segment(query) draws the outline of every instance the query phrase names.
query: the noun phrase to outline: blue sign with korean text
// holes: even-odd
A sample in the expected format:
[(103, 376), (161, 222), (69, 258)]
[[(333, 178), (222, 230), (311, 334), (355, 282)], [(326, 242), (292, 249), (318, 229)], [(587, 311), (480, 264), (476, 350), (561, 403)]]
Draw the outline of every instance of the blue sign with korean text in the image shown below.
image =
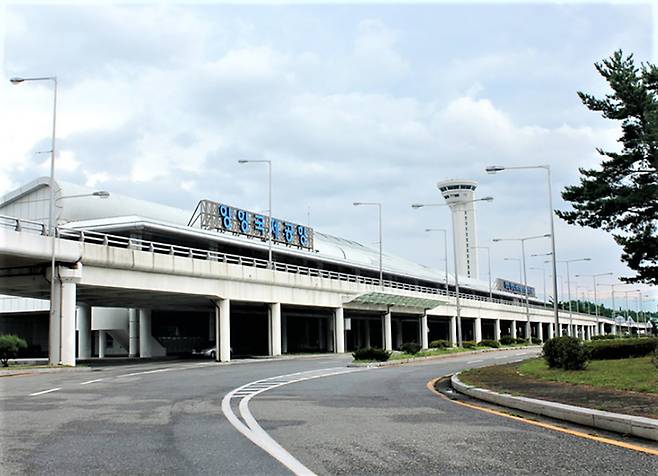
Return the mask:
[(313, 249), (313, 230), (309, 227), (278, 219), (273, 217), (270, 225), (268, 216), (260, 213), (256, 213), (209, 200), (202, 200), (197, 207), (200, 219), (200, 226), (205, 229), (209, 229), (249, 236), (267, 241), (270, 232), (273, 242), (307, 249)]

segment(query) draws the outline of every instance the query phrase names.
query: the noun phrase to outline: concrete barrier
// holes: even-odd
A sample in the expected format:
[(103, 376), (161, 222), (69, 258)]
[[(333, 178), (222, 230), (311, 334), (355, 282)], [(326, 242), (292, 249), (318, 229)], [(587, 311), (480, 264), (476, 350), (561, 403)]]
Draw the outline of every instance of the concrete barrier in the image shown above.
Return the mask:
[(658, 441), (658, 420), (649, 418), (615, 413), (542, 400), (499, 393), (465, 384), (459, 378), (457, 373), (451, 377), (452, 386), (457, 391), (471, 397), (499, 405), (536, 414), (592, 427), (635, 436), (651, 440)]

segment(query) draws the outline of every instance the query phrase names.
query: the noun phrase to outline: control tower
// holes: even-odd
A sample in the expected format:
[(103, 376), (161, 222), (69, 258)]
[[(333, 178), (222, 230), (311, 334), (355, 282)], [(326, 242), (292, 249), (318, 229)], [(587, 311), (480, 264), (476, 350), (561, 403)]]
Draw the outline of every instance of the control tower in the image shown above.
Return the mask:
[(474, 202), (474, 192), (478, 184), (476, 180), (456, 179), (437, 182), (437, 186), (453, 213), (453, 221), (455, 242), (459, 274), (475, 279), (479, 277), (477, 250), (472, 248), (477, 247), (477, 241)]

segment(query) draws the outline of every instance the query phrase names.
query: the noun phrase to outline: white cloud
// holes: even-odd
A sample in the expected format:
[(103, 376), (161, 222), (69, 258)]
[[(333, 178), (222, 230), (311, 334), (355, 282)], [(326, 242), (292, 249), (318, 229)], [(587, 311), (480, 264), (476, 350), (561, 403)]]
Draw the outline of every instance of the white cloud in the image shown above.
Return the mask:
[[(385, 204), (386, 250), (426, 263), (439, 261), (434, 245), (422, 232), (422, 228), (449, 224), (446, 211), (411, 212), (410, 202), (441, 200), (434, 185), (437, 180), (459, 177), (480, 179), (479, 194), (494, 194), (497, 201), (478, 210), (481, 243), (495, 235), (546, 231), (545, 177), (538, 172), (486, 176), (482, 171), (487, 164), (551, 163), (554, 171), (556, 204), (560, 187), (577, 180), (577, 167), (597, 164), (595, 146), (614, 147), (618, 128), (599, 121), (585, 122), (568, 110), (542, 103), (555, 78), (554, 71), (571, 69), (584, 58), (555, 55), (546, 67), (535, 67), (547, 57), (541, 45), (518, 46), (512, 32), (499, 32), (514, 41), (513, 47), (497, 51), (459, 51), (459, 45), (443, 45), (439, 30), (415, 31), (402, 23), (380, 18), (376, 9), (355, 16), (332, 30), (329, 16), (316, 36), (297, 38), (297, 20), (282, 13), (259, 22), (258, 15), (210, 6), (205, 8), (120, 8), (52, 10), (44, 16), (40, 9), (12, 8), (13, 27), (7, 34), (7, 68), (0, 84), (1, 193), (36, 174), (38, 160), (33, 153), (49, 139), (52, 91), (44, 85), (9, 86), (6, 75), (42, 68), (67, 72), (61, 79), (58, 139), (62, 153), (57, 166), (63, 178), (188, 208), (201, 198), (215, 198), (255, 209), (265, 208), (264, 170), (237, 166), (239, 158), (269, 158), (274, 164), (274, 194), (276, 214), (305, 222), (307, 205), (311, 205), (313, 224), (321, 230), (372, 243), (375, 217), (352, 210), (353, 200), (382, 200)], [(607, 234), (558, 225), (561, 254), (577, 254), (583, 235), (600, 262), (618, 262), (618, 249)], [(519, 105), (508, 97), (517, 90), (537, 100), (523, 106), (533, 114), (519, 114)], [(512, 278), (514, 271), (501, 261), (495, 266)], [(273, 28), (272, 17), (283, 23), (279, 31)], [(504, 91), (491, 86), (504, 79)], [(45, 37), (53, 44), (41, 49)]]

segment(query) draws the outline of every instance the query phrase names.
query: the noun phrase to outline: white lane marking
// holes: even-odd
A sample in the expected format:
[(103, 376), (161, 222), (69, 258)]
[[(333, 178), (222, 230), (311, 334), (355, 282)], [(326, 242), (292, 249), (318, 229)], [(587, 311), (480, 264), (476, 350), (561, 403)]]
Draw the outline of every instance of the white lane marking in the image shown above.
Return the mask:
[(81, 385), (85, 385), (98, 382), (104, 380), (101, 378), (97, 379), (86, 381), (79, 384)]
[(121, 378), (126, 377), (141, 375), (150, 374), (169, 371), (173, 369), (171, 368), (162, 368), (164, 369), (159, 369), (147, 371), (137, 372), (126, 374), (118, 375), (117, 378)]
[(512, 354), (515, 356), (522, 356), (527, 354), (527, 352), (522, 352), (524, 353), (518, 353)]
[[(369, 370), (369, 368), (347, 369), (338, 367), (294, 373), (260, 380), (249, 383), (237, 388), (225, 395), (222, 401), (222, 411), (230, 423), (244, 436), (284, 465), (292, 472), (297, 475), (314, 476), (314, 473), (295, 458), (275, 441), (258, 423), (251, 413), (248, 406), (249, 402), (253, 397), (273, 388), (293, 383), (324, 377)], [(238, 409), (244, 423), (236, 416), (231, 406), (231, 398), (240, 398)]]
[(483, 362), (483, 360), (471, 360), (473, 361), (468, 361), (467, 364), (469, 364)]
[(494, 359), (503, 359), (509, 357), (507, 356), (498, 356), (494, 357)]
[(57, 387), (59, 388), (54, 388), (38, 392), (29, 394), (29, 396), (36, 396), (53, 392), (60, 390), (61, 390), (61, 387)]

